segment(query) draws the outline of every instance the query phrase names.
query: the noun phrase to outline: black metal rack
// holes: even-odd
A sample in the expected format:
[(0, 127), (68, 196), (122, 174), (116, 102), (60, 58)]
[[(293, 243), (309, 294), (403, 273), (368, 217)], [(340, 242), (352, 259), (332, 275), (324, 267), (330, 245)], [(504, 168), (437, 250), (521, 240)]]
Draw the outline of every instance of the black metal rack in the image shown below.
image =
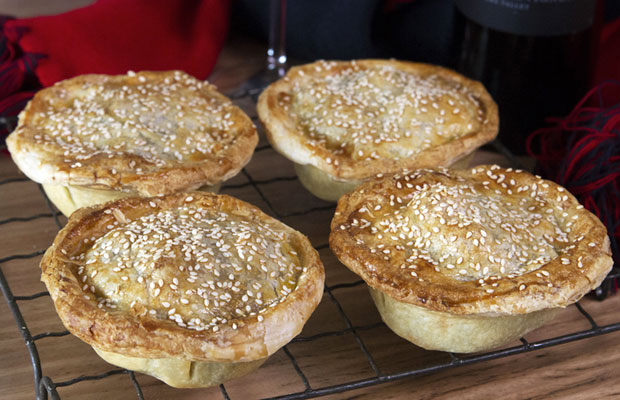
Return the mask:
[[(356, 280), (349, 282), (325, 286), (324, 301), (333, 303), (346, 328), (340, 330), (326, 331), (310, 336), (298, 336), (290, 343), (309, 342), (322, 338), (352, 334), (359, 348), (367, 360), (373, 372), (372, 377), (320, 387), (312, 387), (297, 360), (286, 345), (282, 349), (292, 367), (303, 383), (305, 390), (274, 397), (270, 399), (304, 399), (339, 393), (352, 390), (432, 373), (447, 369), (519, 354), (596, 336), (620, 330), (620, 322), (600, 326), (594, 319), (578, 302), (574, 306), (588, 322), (591, 328), (533, 342), (521, 338), (521, 345), (480, 354), (463, 356), (449, 353), (450, 360), (421, 368), (407, 369), (396, 373), (388, 374), (382, 373), (359, 333), (363, 331), (371, 331), (385, 326), (382, 322), (363, 326), (355, 326), (334, 294), (338, 290), (362, 285), (364, 281)], [(1, 265), (16, 259), (30, 259), (44, 254), (44, 249), (30, 253), (11, 255), (0, 259), (0, 288), (16, 321), (29, 353), (33, 368), (35, 392), (38, 400), (60, 399), (57, 388), (73, 385), (79, 382), (104, 379), (110, 376), (122, 374), (127, 375), (134, 387), (138, 399), (144, 399), (141, 386), (135, 376), (134, 372), (122, 369), (113, 369), (98, 375), (87, 375), (60, 382), (56, 382), (44, 375), (36, 344), (39, 339), (69, 335), (69, 331), (48, 332), (32, 335), (19, 307), (19, 303), (33, 300), (50, 294), (45, 291), (26, 296), (14, 296), (2, 270)], [(294, 181), (297, 177), (282, 177), (265, 180), (256, 179), (244, 168), (242, 173), (248, 181), (240, 184), (223, 185), (221, 191), (250, 186), (268, 207), (266, 211), (280, 219), (334, 209), (333, 205), (312, 207), (301, 211), (289, 213), (281, 213), (272, 203), (261, 187), (279, 181)], [(49, 213), (41, 213), (26, 217), (14, 217), (0, 220), (0, 224), (25, 222), (45, 218), (53, 218), (59, 230), (63, 225), (59, 217), (59, 213), (52, 205), (39, 185), (41, 193), (49, 209)], [(232, 96), (236, 102), (250, 97), (255, 102), (259, 91), (246, 91)], [(496, 149), (507, 157), (514, 163), (519, 163), (500, 143), (495, 143)], [(0, 188), (12, 183), (28, 181), (25, 177), (0, 181)], [(607, 278), (606, 283), (620, 276), (620, 270), (614, 269)], [(223, 399), (231, 399), (224, 384), (219, 386)], [(257, 147), (256, 153), (270, 149), (269, 144)], [(316, 247), (318, 251), (329, 247), (327, 243)]]

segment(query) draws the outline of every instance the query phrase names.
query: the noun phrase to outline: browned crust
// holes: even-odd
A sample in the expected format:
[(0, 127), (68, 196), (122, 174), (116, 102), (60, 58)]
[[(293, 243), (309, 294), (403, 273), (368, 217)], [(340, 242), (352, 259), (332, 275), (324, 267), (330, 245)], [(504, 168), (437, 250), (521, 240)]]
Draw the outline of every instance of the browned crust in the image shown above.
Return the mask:
[(497, 136), (499, 121), (497, 106), (482, 84), (467, 78), (449, 69), (429, 64), (389, 60), (355, 60), (358, 66), (370, 69), (385, 65), (393, 66), (398, 69), (416, 74), (434, 74), (449, 80), (455, 81), (471, 92), (479, 103), (485, 118), (482, 129), (454, 139), (446, 143), (422, 151), (406, 159), (392, 160), (383, 158), (374, 160), (357, 161), (342, 155), (337, 155), (325, 148), (310, 145), (303, 133), (299, 132), (292, 117), (279, 105), (278, 98), (284, 94), (291, 93), (295, 80), (320, 79), (328, 75), (335, 74), (351, 67), (351, 61), (331, 62), (334, 66), (328, 71), (324, 69), (317, 73), (315, 66), (322, 62), (317, 62), (291, 68), (285, 77), (272, 84), (261, 94), (257, 106), (258, 115), (265, 128), (266, 135), (273, 148), (297, 164), (310, 164), (340, 179), (366, 179), (378, 173), (394, 173), (404, 169), (412, 169), (443, 166), (448, 166), (457, 160), (469, 154), (482, 145), (491, 141)]
[[(522, 314), (548, 308), (564, 307), (577, 301), (588, 292), (599, 286), (612, 267), (610, 244), (605, 227), (594, 215), (579, 205), (578, 201), (566, 190), (561, 191), (565, 199), (558, 201), (556, 197), (560, 186), (550, 181), (543, 181), (549, 185), (544, 194), (552, 204), (571, 216), (577, 215), (569, 238), (576, 246), (535, 270), (514, 278), (503, 277), (493, 293), (488, 293), (474, 281), (459, 281), (436, 272), (428, 262), (420, 260), (416, 261), (419, 275), (424, 277), (423, 283), (404, 273), (399, 273), (378, 254), (370, 253), (367, 243), (357, 245), (355, 238), (360, 229), (350, 225), (351, 219), (359, 217), (358, 209), (361, 203), (369, 199), (383, 199), (391, 194), (405, 198), (407, 192), (417, 191), (416, 186), (444, 179), (448, 170), (420, 170), (418, 178), (408, 181), (414, 187), (397, 192), (394, 183), (400, 176), (391, 176), (367, 182), (339, 200), (336, 212), (331, 224), (330, 246), (342, 263), (365, 280), (368, 285), (385, 293), (399, 301), (424, 307), (430, 310), (461, 314), (484, 314), (493, 315)], [(493, 166), (481, 166), (474, 168), (505, 174), (506, 180), (513, 179), (518, 183), (529, 184), (538, 183), (539, 192), (543, 191), (540, 178), (525, 172)], [(474, 180), (486, 180), (486, 173), (475, 175), (470, 171), (450, 170), (449, 175)], [(570, 264), (564, 265), (560, 258), (569, 258)], [(549, 273), (549, 277), (539, 274), (541, 268)], [(580, 256), (584, 268), (577, 267)], [(576, 241), (577, 235), (585, 235), (582, 240)], [(525, 285), (525, 290), (520, 290), (521, 285)]]
[[(142, 195), (158, 195), (193, 190), (205, 185), (212, 185), (230, 178), (238, 173), (242, 167), (248, 163), (258, 142), (258, 137), (256, 128), (249, 117), (239, 108), (235, 106), (212, 85), (203, 85), (199, 95), (232, 105), (230, 109), (234, 123), (232, 128), (233, 136), (228, 147), (214, 155), (205, 154), (198, 159), (185, 160), (158, 168), (138, 154), (127, 154), (111, 157), (104, 154), (94, 156), (87, 160), (78, 160), (82, 165), (78, 167), (72, 166), (78, 161), (73, 154), (64, 154), (61, 148), (50, 143), (43, 145), (36, 143), (35, 136), (39, 134), (37, 125), (34, 121), (47, 106), (48, 100), (62, 95), (63, 91), (76, 90), (86, 83), (103, 83), (104, 79), (115, 84), (134, 85), (138, 84), (138, 78), (145, 78), (147, 82), (160, 83), (176, 74), (180, 74), (185, 79), (195, 79), (186, 74), (178, 71), (146, 71), (137, 73), (133, 76), (123, 75), (109, 77), (104, 75), (83, 75), (60, 82), (53, 86), (39, 91), (29, 103), (20, 115), (18, 127), (7, 139), (7, 146), (15, 162), (28, 177), (39, 183), (62, 185), (73, 185), (135, 193)], [(148, 172), (139, 175), (135, 171), (138, 167)]]
[[(317, 253), (305, 236), (268, 216), (252, 205), (228, 196), (194, 192), (192, 202), (187, 201), (187, 194), (176, 194), (164, 197), (144, 198), (129, 198), (77, 210), (70, 218), (67, 224), (58, 234), (53, 244), (46, 252), (41, 262), (42, 280), (47, 286), (58, 313), (64, 324), (70, 332), (89, 344), (100, 349), (134, 357), (153, 358), (173, 357), (198, 361), (250, 361), (260, 359), (272, 354), (298, 334), (309, 317), (320, 301), (323, 293), (324, 270)], [(175, 207), (182, 205), (198, 205), (235, 213), (256, 221), (266, 221), (287, 233), (293, 242), (305, 270), (300, 276), (297, 287), (280, 303), (261, 314), (265, 320), (259, 322), (256, 315), (237, 321), (239, 327), (235, 330), (229, 325), (221, 325), (217, 333), (210, 330), (199, 331), (182, 328), (173, 322), (161, 320), (148, 315), (141, 317), (122, 312), (108, 312), (99, 308), (94, 300), (86, 299), (77, 277), (76, 269), (65, 254), (76, 254), (85, 250), (84, 238), (99, 237), (109, 230), (105, 227), (113, 221), (113, 214), (106, 214), (104, 210), (120, 210), (129, 221), (150, 212)], [(148, 206), (149, 202), (154, 202), (156, 207)]]

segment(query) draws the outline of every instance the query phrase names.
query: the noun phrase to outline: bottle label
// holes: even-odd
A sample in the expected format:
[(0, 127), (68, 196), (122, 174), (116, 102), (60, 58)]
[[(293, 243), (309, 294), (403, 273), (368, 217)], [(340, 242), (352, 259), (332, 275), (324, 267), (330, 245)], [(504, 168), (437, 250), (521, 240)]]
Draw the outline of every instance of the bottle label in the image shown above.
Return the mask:
[(596, 0), (456, 0), (456, 6), (467, 18), (483, 26), (496, 30), (508, 33), (531, 36), (551, 36), (573, 34), (589, 28), (593, 22), (596, 4)]

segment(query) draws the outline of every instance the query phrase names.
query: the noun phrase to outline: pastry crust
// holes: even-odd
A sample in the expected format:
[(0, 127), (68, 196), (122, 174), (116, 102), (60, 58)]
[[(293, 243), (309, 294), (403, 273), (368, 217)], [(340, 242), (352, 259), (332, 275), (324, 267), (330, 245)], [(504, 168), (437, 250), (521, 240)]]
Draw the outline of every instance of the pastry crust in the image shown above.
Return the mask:
[(98, 75), (85, 75), (60, 82), (37, 93), (20, 115), (18, 127), (7, 139), (7, 146), (16, 164), (31, 179), (42, 184), (83, 186), (95, 189), (109, 189), (135, 195), (147, 196), (194, 190), (205, 185), (214, 185), (235, 175), (250, 159), (258, 140), (256, 129), (248, 116), (216, 90), (214, 86), (196, 79), (180, 71), (130, 73), (116, 76)]
[(540, 327), (554, 318), (562, 308), (555, 308), (545, 309), (529, 313), (497, 316), (454, 314), (434, 311), (415, 305), (398, 301), (381, 291), (369, 287), (372, 298), (383, 320), (390, 329), (400, 336), (425, 349), (432, 350), (462, 353), (469, 353), (489, 350), (519, 339), (529, 332)]
[(164, 358), (156, 359), (131, 357), (94, 348), (95, 352), (106, 361), (114, 365), (130, 370), (145, 373), (153, 376), (171, 386), (179, 388), (199, 388), (215, 386), (230, 380), (247, 374), (259, 368), (267, 359), (262, 359), (246, 362), (224, 362), (196, 361), (174, 358)]
[[(65, 186), (57, 185), (41, 184), (48, 198), (64, 215), (68, 217), (76, 210), (80, 208), (102, 203), (127, 197), (132, 197), (131, 193), (122, 192), (113, 190), (101, 189), (95, 189), (87, 187), (68, 185)], [(196, 190), (218, 193), (222, 184), (217, 184), (212, 186), (204, 186)]]
[(314, 195), (319, 198), (326, 201), (336, 202), (340, 197), (354, 189), (362, 183), (362, 180), (351, 180), (347, 181), (337, 180), (327, 173), (309, 164), (304, 165), (295, 163), (294, 166), (297, 176), (302, 185)]
[(522, 314), (570, 305), (601, 283), (613, 265), (606, 229), (596, 217), (577, 202), (568, 191), (554, 183), (522, 171), (491, 166), (480, 166), (466, 171), (439, 169), (408, 172), (365, 183), (353, 192), (340, 199), (331, 227), (330, 247), (345, 265), (364, 279), (368, 285), (401, 302), (449, 314), (495, 316)]
[[(337, 202), (339, 198), (348, 193), (364, 182), (363, 180), (338, 180), (327, 173), (309, 164), (302, 165), (295, 163), (294, 165), (296, 173), (302, 185), (308, 189), (312, 194), (321, 199), (327, 201)], [(451, 165), (451, 168), (467, 168), (473, 157), (473, 153), (460, 159)]]
[(268, 139), (276, 150), (294, 162), (302, 165), (309, 164), (339, 180), (365, 180), (379, 173), (394, 173), (400, 170), (449, 165), (496, 137), (498, 128), (497, 106), (482, 85), (448, 69), (432, 65), (391, 60), (358, 60), (349, 62), (321, 61), (292, 68), (285, 77), (269, 86), (260, 96), (257, 107), (259, 118), (265, 127)]
[(322, 297), (324, 272), (318, 255), (305, 236), (268, 216), (255, 207), (228, 196), (195, 192), (150, 198), (128, 198), (76, 211), (41, 260), (42, 280), (47, 286), (58, 313), (68, 330), (97, 349), (126, 356), (152, 359), (168, 358), (202, 361), (247, 362), (262, 359), (272, 354), (298, 334)]

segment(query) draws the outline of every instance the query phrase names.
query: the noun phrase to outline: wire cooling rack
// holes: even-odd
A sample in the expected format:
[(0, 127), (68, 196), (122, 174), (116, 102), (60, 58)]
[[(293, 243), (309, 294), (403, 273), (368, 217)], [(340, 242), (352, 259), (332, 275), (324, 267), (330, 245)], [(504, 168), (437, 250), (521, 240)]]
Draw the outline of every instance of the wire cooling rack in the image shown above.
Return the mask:
[[(364, 284), (362, 280), (355, 279), (350, 281), (331, 285), (326, 284), (324, 297), (322, 301), (332, 303), (345, 328), (325, 331), (312, 335), (295, 337), (292, 342), (281, 350), (290, 362), (290, 366), (298, 376), (303, 384), (304, 390), (268, 398), (271, 399), (304, 399), (345, 392), (352, 390), (432, 373), (453, 368), (528, 352), (596, 336), (620, 330), (620, 322), (600, 326), (592, 316), (577, 302), (574, 306), (586, 321), (590, 328), (530, 342), (524, 338), (520, 339), (520, 345), (474, 355), (460, 355), (449, 353), (445, 361), (434, 362), (421, 368), (406, 368), (394, 373), (383, 373), (363, 340), (361, 333), (374, 331), (386, 327), (382, 322), (359, 326), (355, 325), (338, 298), (334, 293), (349, 288), (353, 288)], [(50, 295), (45, 291), (25, 296), (14, 296), (1, 267), (4, 263), (19, 259), (33, 259), (43, 254), (44, 250), (29, 253), (14, 254), (0, 259), (0, 287), (25, 342), (32, 364), (36, 397), (41, 400), (60, 399), (58, 388), (70, 386), (80, 382), (100, 380), (116, 375), (126, 375), (133, 385), (138, 399), (145, 399), (142, 388), (134, 372), (123, 369), (113, 369), (101, 374), (80, 376), (67, 380), (55, 382), (50, 377), (43, 374), (44, 370), (36, 343), (43, 338), (59, 337), (69, 335), (68, 331), (47, 331), (33, 336), (20, 309), (20, 304)], [(371, 370), (370, 376), (359, 379), (349, 379), (336, 384), (319, 386), (311, 384), (304, 370), (290, 349), (292, 344), (317, 341), (323, 338), (353, 336), (355, 344), (363, 354)], [(251, 188), (266, 207), (265, 211), (280, 219), (284, 219), (297, 216), (308, 216), (321, 211), (328, 212), (336, 208), (332, 205), (323, 204), (309, 207), (299, 211), (283, 212), (275, 205), (265, 188), (276, 182), (296, 181), (296, 176), (262, 179), (256, 178), (247, 167), (242, 170), (242, 175), (247, 179), (242, 183), (223, 185), (221, 191), (225, 193), (230, 190), (242, 188)], [(50, 211), (25, 217), (12, 217), (0, 221), (0, 225), (11, 223), (22, 223), (45, 218), (53, 218), (58, 229), (62, 228), (60, 213), (55, 209), (39, 186), (40, 191)], [(245, 91), (232, 96), (233, 101), (254, 107), (258, 91)], [(613, 279), (620, 277), (620, 272), (616, 267), (610, 274), (603, 285), (596, 293), (599, 298), (605, 297)], [(495, 149), (506, 157), (513, 165), (518, 166), (518, 162), (502, 144), (495, 142)], [(0, 182), (0, 188), (19, 182), (29, 181), (25, 178), (11, 178)], [(224, 399), (231, 399), (225, 385), (220, 385), (219, 389)], [(260, 144), (256, 150), (256, 155), (270, 149), (269, 144)], [(328, 249), (327, 243), (315, 246), (319, 251)]]

